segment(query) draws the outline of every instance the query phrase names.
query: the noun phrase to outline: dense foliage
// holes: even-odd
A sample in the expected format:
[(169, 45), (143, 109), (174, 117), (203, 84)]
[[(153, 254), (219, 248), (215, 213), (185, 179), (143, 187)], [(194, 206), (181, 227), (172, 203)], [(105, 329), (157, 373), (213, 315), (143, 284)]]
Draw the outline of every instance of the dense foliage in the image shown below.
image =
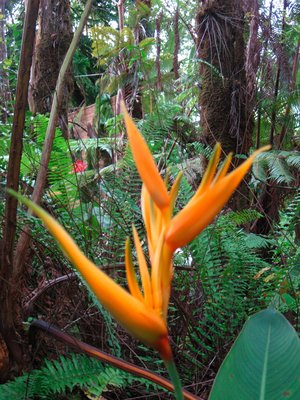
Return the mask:
[[(118, 1), (119, 8), (109, 1), (95, 1), (88, 23), (75, 54), (72, 68), (73, 94), (68, 100), (70, 117), (68, 135), (57, 127), (41, 203), (65, 227), (88, 257), (113, 278), (126, 286), (124, 268), (124, 242), (132, 233), (132, 223), (136, 226), (141, 237), (146, 237), (140, 207), (141, 182), (128, 147), (122, 117), (119, 113), (119, 101), (123, 98), (147, 141), (163, 176), (168, 172), (172, 182), (180, 170), (184, 172), (176, 208), (180, 209), (190, 199), (202, 176), (216, 136), (203, 137), (205, 115), (201, 97), (207, 86), (206, 79), (225, 86), (227, 81), (224, 64), (231, 55), (217, 33), (225, 19), (236, 29), (234, 17), (218, 2)], [(256, 49), (250, 58), (245, 57), (245, 76), (247, 87), (234, 86), (231, 93), (231, 111), (242, 110), (232, 103), (240, 91), (245, 90), (246, 117), (251, 120), (248, 137), (233, 133), (230, 138), (238, 152), (232, 162), (236, 165), (258, 146), (271, 143), (274, 149), (257, 157), (252, 170), (240, 190), (211, 225), (188, 246), (176, 253), (174, 279), (168, 325), (176, 360), (183, 383), (193, 393), (206, 400), (219, 367), (248, 317), (271, 305), (284, 314), (299, 334), (300, 328), (300, 212), (299, 93), (299, 5), (295, 2), (249, 1), (242, 12), (244, 52)], [(101, 363), (84, 355), (73, 354), (69, 347), (40, 332), (29, 346), (28, 335), (32, 319), (42, 319), (54, 324), (64, 331), (115, 356), (165, 375), (163, 366), (154, 353), (133, 339), (116, 324), (85, 286), (62, 255), (51, 235), (46, 232), (41, 223), (20, 206), (18, 210), (15, 243), (16, 248), (25, 226), (30, 231), (31, 243), (22, 253), (24, 266), (17, 293), (10, 292), (14, 299), (13, 319), (23, 354), (18, 368), (16, 360), (1, 374), (0, 398), (42, 398), (94, 399), (103, 394), (106, 399), (146, 398), (153, 395), (157, 398), (169, 398), (164, 390), (144, 380)], [(4, 88), (10, 94), (0, 105), (0, 190), (1, 241), (6, 222), (5, 191), (14, 109), (22, 31), (25, 11), (22, 1), (7, 2), (4, 12), (6, 53), (0, 61), (2, 75), (9, 84)], [(35, 188), (49, 118), (48, 114), (35, 114), (27, 108), (18, 189), (29, 198)], [(210, 33), (210, 47), (219, 55), (218, 62), (201, 58), (205, 41), (198, 32), (205, 30), (205, 22)], [(86, 2), (71, 1), (69, 12), (75, 30)], [(88, 119), (86, 106), (93, 106), (93, 117)], [(9, 348), (5, 349), (1, 360), (4, 366)], [(250, 62), (254, 56), (261, 60), (256, 66)], [(226, 144), (229, 132), (218, 138)], [(213, 99), (220, 94), (216, 91), (208, 94)], [(236, 1), (223, 1), (232, 8)], [(0, 282), (0, 291), (5, 289), (6, 282)], [(58, 36), (55, 43), (60, 46)]]

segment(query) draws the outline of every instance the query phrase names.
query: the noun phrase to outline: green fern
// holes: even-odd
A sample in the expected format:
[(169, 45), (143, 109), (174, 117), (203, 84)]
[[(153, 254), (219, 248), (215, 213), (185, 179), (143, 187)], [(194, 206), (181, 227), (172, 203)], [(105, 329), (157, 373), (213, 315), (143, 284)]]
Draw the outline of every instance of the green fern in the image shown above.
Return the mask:
[(273, 151), (268, 152), (258, 155), (254, 161), (253, 168), (253, 174), (252, 184), (257, 185), (261, 182), (266, 182), (268, 178), (279, 184), (291, 184), (295, 180), (294, 173), (295, 169), (299, 171), (300, 167), (300, 157), (299, 152), (287, 151), (277, 151), (273, 150)]
[(268, 248), (276, 243), (275, 240), (265, 237), (261, 236), (263, 235), (258, 235), (251, 233), (247, 234), (246, 235), (245, 240), (247, 247), (249, 247), (251, 249), (264, 249)]
[(289, 166), (291, 166), (297, 168), (299, 171), (300, 167), (300, 153), (298, 152), (294, 154), (290, 154), (293, 152), (289, 152), (288, 156), (287, 156), (286, 160)]
[(262, 214), (260, 213), (256, 210), (249, 209), (245, 209), (237, 212), (231, 212), (227, 214), (227, 218), (231, 221), (237, 225), (244, 225), (249, 224), (253, 222), (257, 219), (262, 217)]
[[(280, 219), (278, 223), (275, 227), (276, 246), (273, 251), (273, 264), (278, 265), (281, 290), (282, 295), (277, 294), (273, 300), (274, 304), (282, 311), (291, 311), (294, 313), (296, 329), (300, 330), (300, 321), (298, 316), (300, 311), (300, 306), (297, 294), (300, 288), (300, 253), (299, 240), (296, 236), (296, 229), (299, 229), (300, 213), (300, 190), (298, 189), (294, 195), (288, 199), (288, 203), (284, 209), (280, 213)], [(281, 266), (284, 261), (284, 268)]]
[(157, 385), (145, 379), (136, 377), (128, 373), (106, 365), (93, 358), (80, 354), (69, 354), (68, 357), (61, 355), (58, 360), (46, 360), (43, 366), (39, 369), (33, 370), (19, 377), (12, 381), (0, 386), (0, 400), (15, 399), (52, 399), (54, 395), (71, 393), (76, 389), (81, 389), (84, 393), (97, 398), (104, 392), (116, 388), (123, 388), (132, 386), (133, 383), (138, 383), (143, 385), (149, 391), (158, 390)]
[(134, 36), (132, 30), (129, 28), (123, 28), (121, 32), (111, 27), (107, 26), (98, 27), (92, 28), (92, 34), (93, 38), (92, 47), (92, 55), (98, 59), (99, 65), (104, 65), (109, 62), (113, 57), (117, 58), (119, 54), (124, 47), (129, 46), (134, 44)]
[(61, 355), (59, 360), (50, 361), (46, 360), (45, 364), (41, 369), (32, 371), (17, 378), (13, 381), (0, 386), (0, 400), (14, 399), (15, 398), (32, 399), (36, 397), (42, 399), (50, 399), (55, 394), (65, 394), (69, 391), (71, 392), (76, 388), (87, 390), (91, 390), (99, 395), (110, 386), (122, 387), (126, 385), (126, 374), (121, 371), (105, 366), (95, 359), (82, 355), (72, 354), (67, 358)]
[[(191, 333), (189, 347), (191, 352), (196, 359), (209, 360), (211, 356), (230, 344), (249, 314), (259, 310), (268, 301), (264, 294), (266, 290), (274, 295), (276, 288), (275, 282), (256, 281), (255, 276), (262, 268), (270, 268), (269, 264), (262, 260), (249, 245), (249, 237), (245, 232), (236, 226), (232, 219), (232, 215), (229, 214), (219, 218), (216, 224), (207, 228), (191, 245), (193, 261), (198, 267), (198, 273), (195, 277), (201, 282), (203, 295), (205, 300), (200, 308), (194, 307), (193, 311), (195, 324)], [(270, 243), (259, 237), (258, 247), (263, 247), (262, 243)]]

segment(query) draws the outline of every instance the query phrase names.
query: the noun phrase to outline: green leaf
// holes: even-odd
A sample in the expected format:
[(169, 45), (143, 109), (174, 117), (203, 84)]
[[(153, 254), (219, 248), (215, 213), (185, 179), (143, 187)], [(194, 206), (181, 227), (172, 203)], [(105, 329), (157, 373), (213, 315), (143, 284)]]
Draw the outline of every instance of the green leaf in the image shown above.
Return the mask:
[(155, 38), (151, 37), (146, 37), (148, 38), (143, 39), (138, 45), (140, 49), (141, 49), (154, 45), (156, 41)]
[(300, 341), (296, 332), (283, 315), (273, 309), (269, 308), (254, 315), (247, 321), (233, 346), (220, 368), (215, 380), (209, 399), (214, 400), (278, 400), (282, 399), (299, 400), (300, 396)]

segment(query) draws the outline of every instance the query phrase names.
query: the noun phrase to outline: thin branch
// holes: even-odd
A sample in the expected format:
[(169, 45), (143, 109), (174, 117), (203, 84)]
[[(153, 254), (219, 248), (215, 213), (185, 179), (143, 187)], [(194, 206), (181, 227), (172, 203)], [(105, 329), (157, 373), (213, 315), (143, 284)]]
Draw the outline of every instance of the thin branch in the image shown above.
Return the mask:
[[(78, 27), (75, 33), (60, 70), (53, 99), (49, 121), (47, 128), (44, 144), (42, 152), (40, 168), (37, 177), (36, 182), (32, 196), (32, 202), (40, 203), (46, 181), (48, 168), (56, 127), (57, 125), (58, 111), (64, 92), (64, 81), (67, 71), (70, 66), (75, 51), (78, 44), (92, 6), (92, 0), (88, 0), (83, 13)], [(21, 274), (26, 256), (27, 250), (30, 243), (30, 237), (28, 234), (30, 230), (30, 226), (26, 226), (22, 234), (19, 239), (15, 255), (15, 266), (14, 270), (15, 280)], [(30, 210), (28, 214), (33, 214)]]
[[(166, 389), (172, 392), (173, 390), (173, 385), (169, 380), (155, 373), (140, 367), (135, 366), (135, 365), (108, 354), (93, 346), (78, 340), (74, 337), (62, 331), (57, 327), (42, 320), (35, 320), (30, 325), (30, 339), (34, 344), (34, 337), (36, 329), (42, 330), (48, 334), (49, 334), (61, 342), (71, 346), (78, 351), (98, 359), (102, 362), (108, 363), (119, 369), (149, 380)], [(204, 400), (199, 397), (183, 389), (184, 398), (188, 400)]]
[(78, 276), (77, 275), (76, 273), (70, 273), (51, 280), (47, 281), (42, 285), (44, 286), (39, 287), (32, 292), (31, 295), (26, 298), (30, 297), (30, 299), (26, 301), (25, 305), (24, 306), (25, 310), (30, 308), (32, 303), (38, 299), (43, 293), (54, 286), (63, 282), (69, 281), (74, 279)]

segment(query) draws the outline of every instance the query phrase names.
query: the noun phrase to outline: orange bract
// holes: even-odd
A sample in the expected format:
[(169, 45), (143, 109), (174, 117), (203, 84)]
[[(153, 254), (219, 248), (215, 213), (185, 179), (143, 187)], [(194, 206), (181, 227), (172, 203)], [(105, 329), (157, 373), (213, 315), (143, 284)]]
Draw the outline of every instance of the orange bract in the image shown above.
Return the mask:
[[(141, 198), (142, 212), (145, 225), (151, 266), (152, 296), (153, 302), (152, 307), (166, 320), (173, 273), (172, 257), (175, 250), (185, 245), (195, 238), (214, 218), (228, 200), (251, 166), (256, 155), (270, 148), (267, 146), (257, 151), (231, 173), (227, 174), (232, 158), (231, 153), (217, 172), (221, 151), (221, 147), (218, 142), (215, 147), (207, 169), (200, 185), (195, 194), (185, 207), (176, 215), (172, 217), (174, 206), (179, 188), (182, 172), (179, 173), (173, 184), (170, 191), (167, 190), (166, 184), (160, 176), (151, 154), (139, 131), (123, 106), (123, 110), (125, 114), (125, 122), (130, 145), (137, 168), (143, 182)], [(136, 248), (141, 277), (145, 268), (144, 261), (140, 262), (141, 257), (139, 244)], [(150, 296), (148, 290), (144, 290), (145, 298)], [(156, 199), (165, 198), (164, 202)], [(157, 190), (162, 190), (159, 196)]]
[(73, 240), (61, 225), (41, 208), (27, 199), (11, 191), (9, 192), (33, 210), (43, 221), (45, 225), (58, 242), (64, 252), (80, 273), (87, 284), (102, 304), (127, 331), (140, 340), (158, 351), (164, 360), (169, 360), (173, 357), (168, 339), (166, 319), (173, 273), (173, 265), (172, 260), (174, 251), (190, 242), (209, 224), (224, 205), (237, 187), (251, 166), (255, 156), (270, 147), (259, 149), (241, 165), (227, 175), (231, 160), (230, 154), (217, 174), (216, 172), (222, 148), (217, 144), (201, 184), (193, 197), (185, 207), (173, 218), (173, 210), (179, 188), (182, 173), (178, 174), (169, 192), (159, 172), (145, 141), (132, 120), (123, 105), (124, 118), (130, 145), (137, 168), (143, 183), (141, 198), (142, 212), (146, 230), (150, 262), (149, 270), (137, 231), (133, 226), (133, 235), (139, 268), (142, 290), (139, 286), (133, 264), (129, 240), (125, 243), (125, 263), (129, 292), (124, 289), (103, 272), (84, 255)]
[[(137, 287), (132, 295), (115, 282), (107, 275), (103, 272), (83, 254), (71, 237), (59, 223), (40, 207), (27, 199), (10, 191), (10, 193), (16, 196), (19, 200), (32, 209), (39, 218), (41, 218), (47, 228), (56, 239), (66, 255), (80, 273), (87, 284), (102, 304), (126, 330), (141, 341), (159, 351), (163, 359), (170, 359), (172, 355), (168, 340), (166, 324), (156, 311), (146, 304), (142, 296)], [(131, 284), (131, 289), (135, 284)]]

